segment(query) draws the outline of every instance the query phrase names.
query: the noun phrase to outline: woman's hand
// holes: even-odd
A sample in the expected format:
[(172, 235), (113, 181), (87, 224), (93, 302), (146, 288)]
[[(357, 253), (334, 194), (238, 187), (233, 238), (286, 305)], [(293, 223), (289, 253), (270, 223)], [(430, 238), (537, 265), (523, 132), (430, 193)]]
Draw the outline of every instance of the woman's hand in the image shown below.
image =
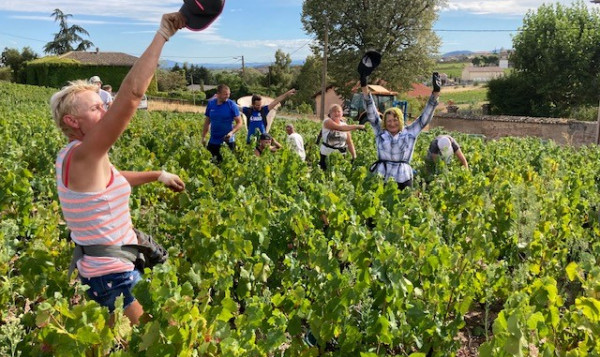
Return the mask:
[(180, 192), (184, 190), (185, 189), (185, 185), (183, 181), (177, 175), (167, 172), (163, 170), (157, 180), (163, 183), (172, 190), (176, 192)]
[(162, 16), (160, 27), (158, 31), (159, 34), (164, 37), (167, 42), (170, 37), (174, 35), (179, 29), (183, 28), (186, 24), (186, 20), (184, 16), (179, 12), (175, 12), (173, 13), (169, 13)]

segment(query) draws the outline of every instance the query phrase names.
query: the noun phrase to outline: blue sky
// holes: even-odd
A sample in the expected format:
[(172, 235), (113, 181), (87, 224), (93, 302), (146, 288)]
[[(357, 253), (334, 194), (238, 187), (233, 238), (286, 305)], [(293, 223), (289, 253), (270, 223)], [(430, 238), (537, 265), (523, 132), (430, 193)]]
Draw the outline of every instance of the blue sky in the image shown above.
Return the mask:
[[(87, 1), (75, 0), (0, 0), (0, 49), (30, 47), (40, 55), (44, 55), (42, 49), (58, 30), (58, 25), (50, 15), (56, 7), (65, 13), (73, 15), (68, 23), (80, 25), (90, 33), (89, 39), (102, 51), (117, 51), (139, 56), (148, 44), (156, 30), (162, 13), (175, 11), (180, 8), (183, 0), (148, 0), (142, 1), (120, 0)], [(301, 20), (302, 0), (226, 0), (224, 12), (209, 28), (201, 32), (182, 30), (171, 39), (163, 51), (162, 59), (193, 63), (214, 63), (231, 64), (240, 63), (243, 55), (246, 63), (259, 62), (272, 62), (277, 48), (289, 53), (294, 60), (302, 60), (310, 53), (309, 44), (312, 38), (303, 31)], [(538, 0), (449, 0), (446, 7), (440, 10), (438, 20), (434, 28), (442, 39), (440, 53), (458, 50), (481, 51), (512, 47), (511, 37), (522, 24), (523, 15), (530, 9), (535, 9), (545, 1)], [(571, 4), (571, 0), (554, 1), (567, 5)]]

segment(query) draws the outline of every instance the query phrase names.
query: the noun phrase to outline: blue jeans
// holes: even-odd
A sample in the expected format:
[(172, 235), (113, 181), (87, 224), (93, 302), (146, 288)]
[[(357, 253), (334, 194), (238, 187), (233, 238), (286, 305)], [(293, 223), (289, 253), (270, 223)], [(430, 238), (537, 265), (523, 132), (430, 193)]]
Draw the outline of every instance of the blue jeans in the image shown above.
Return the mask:
[(132, 302), (136, 300), (131, 291), (141, 277), (139, 270), (133, 270), (133, 271), (109, 274), (97, 277), (88, 278), (80, 277), (82, 283), (91, 287), (87, 291), (88, 296), (93, 300), (97, 302), (102, 306), (108, 307), (111, 314), (115, 308), (115, 301), (118, 296), (124, 295), (123, 306), (124, 309), (128, 307)]

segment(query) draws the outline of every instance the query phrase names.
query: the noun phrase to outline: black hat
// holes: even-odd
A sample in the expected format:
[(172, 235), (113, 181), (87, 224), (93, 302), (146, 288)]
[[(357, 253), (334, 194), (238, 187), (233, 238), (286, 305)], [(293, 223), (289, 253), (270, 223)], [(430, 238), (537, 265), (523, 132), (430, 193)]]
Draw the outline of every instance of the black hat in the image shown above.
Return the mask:
[(200, 31), (206, 28), (220, 15), (224, 6), (225, 0), (184, 0), (184, 4), (179, 11), (183, 14), (186, 19), (186, 27), (193, 31)]
[(379, 52), (372, 50), (368, 50), (362, 58), (358, 66), (358, 73), (362, 76), (369, 76), (376, 67), (380, 64), (381, 60), (381, 55)]
[(260, 136), (260, 140), (271, 140), (272, 138), (270, 134), (266, 133), (262, 133)]

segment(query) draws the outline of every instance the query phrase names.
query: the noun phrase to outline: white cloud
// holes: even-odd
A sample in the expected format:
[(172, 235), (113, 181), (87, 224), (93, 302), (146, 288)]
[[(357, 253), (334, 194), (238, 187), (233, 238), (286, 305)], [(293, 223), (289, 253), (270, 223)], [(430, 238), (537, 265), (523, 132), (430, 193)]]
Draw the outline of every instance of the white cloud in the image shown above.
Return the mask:
[(544, 3), (551, 4), (558, 2), (566, 6), (570, 6), (572, 4), (572, 0), (557, 0), (553, 1), (535, 0), (497, 0), (493, 1), (469, 0), (449, 0), (447, 6), (443, 11), (463, 11), (478, 14), (511, 15), (522, 15), (526, 14), (528, 10), (535, 10)]
[(101, 3), (92, 1), (70, 0), (59, 0), (55, 1), (39, 0), (30, 0), (25, 7), (22, 1), (6, 0), (0, 0), (0, 11), (11, 11), (23, 13), (27, 12), (39, 14), (48, 14), (48, 18), (53, 19), (50, 15), (56, 9), (60, 9), (64, 14), (73, 14), (72, 21), (76, 20), (77, 23), (82, 23), (81, 18), (91, 15), (98, 17), (115, 17), (146, 22), (159, 23), (162, 13), (178, 11), (182, 4), (182, 0), (150, 0), (142, 2), (133, 1), (111, 0), (103, 0)]

